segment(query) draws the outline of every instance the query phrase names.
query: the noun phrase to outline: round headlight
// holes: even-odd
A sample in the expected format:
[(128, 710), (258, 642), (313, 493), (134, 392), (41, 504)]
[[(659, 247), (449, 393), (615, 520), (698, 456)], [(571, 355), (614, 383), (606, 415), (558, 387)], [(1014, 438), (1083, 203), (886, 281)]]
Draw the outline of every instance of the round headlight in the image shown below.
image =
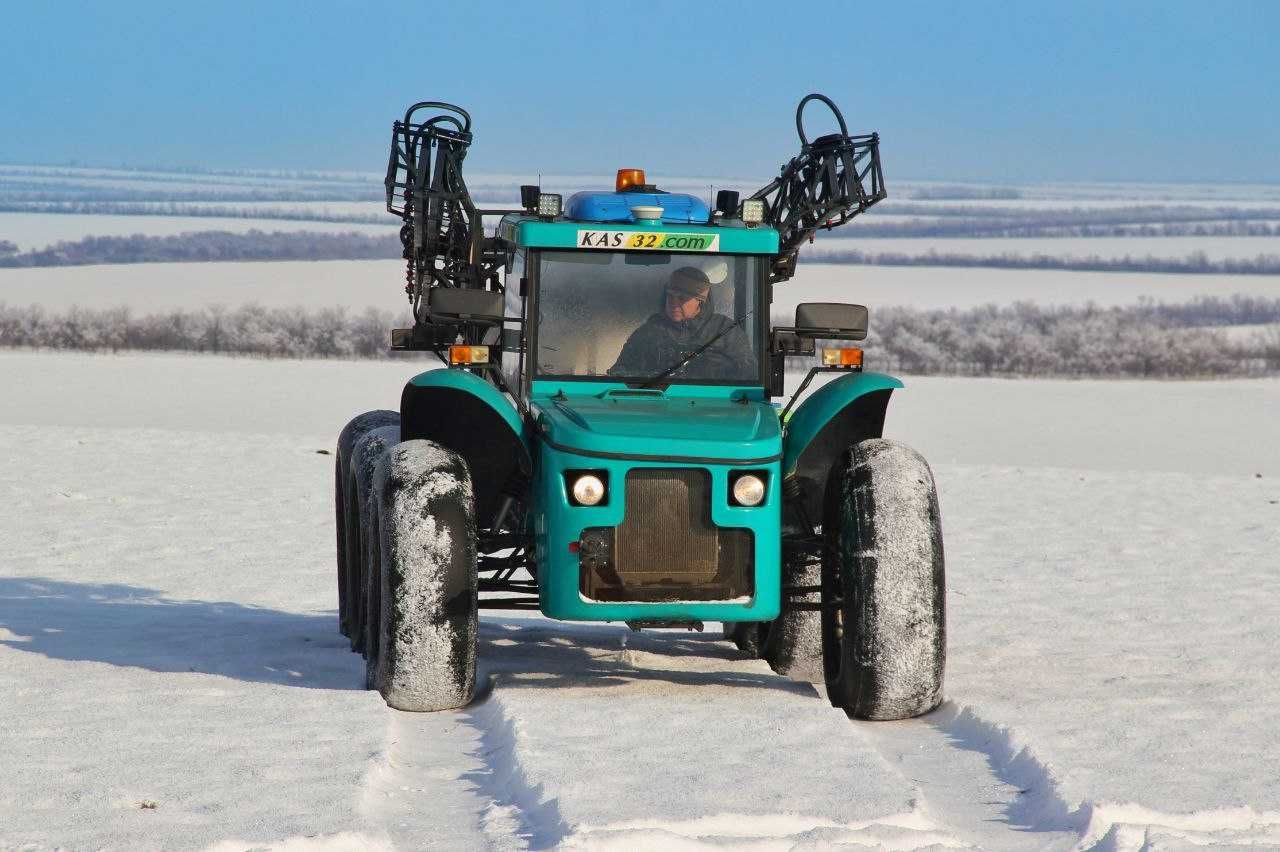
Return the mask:
[(599, 504), (605, 496), (605, 486), (600, 478), (591, 474), (585, 474), (580, 476), (573, 482), (572, 489), (573, 498), (579, 505), (592, 506)]
[(761, 478), (752, 474), (745, 474), (738, 477), (733, 483), (732, 492), (734, 500), (737, 504), (745, 506), (758, 506), (765, 498), (765, 483)]

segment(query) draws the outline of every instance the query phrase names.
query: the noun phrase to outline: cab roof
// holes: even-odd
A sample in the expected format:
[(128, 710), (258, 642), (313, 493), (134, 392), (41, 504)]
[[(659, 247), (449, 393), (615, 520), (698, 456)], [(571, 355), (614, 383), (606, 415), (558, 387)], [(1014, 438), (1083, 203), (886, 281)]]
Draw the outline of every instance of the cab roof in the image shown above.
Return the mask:
[[(714, 225), (708, 225), (710, 210), (704, 201), (692, 195), (660, 192), (600, 192), (586, 191), (570, 196), (560, 217), (547, 218), (525, 213), (506, 214), (498, 226), (497, 237), (521, 247), (622, 251), (662, 251), (777, 255), (779, 244), (777, 230), (767, 226), (748, 227), (738, 220), (717, 219)], [(661, 219), (636, 219), (631, 208), (640, 206), (661, 208)]]
[(634, 221), (630, 208), (637, 206), (661, 207), (662, 211), (661, 222), (675, 224), (706, 224), (710, 217), (710, 210), (704, 201), (692, 195), (661, 192), (614, 192), (584, 191), (573, 194), (564, 205), (564, 214), (566, 218), (577, 221), (607, 223), (628, 223)]

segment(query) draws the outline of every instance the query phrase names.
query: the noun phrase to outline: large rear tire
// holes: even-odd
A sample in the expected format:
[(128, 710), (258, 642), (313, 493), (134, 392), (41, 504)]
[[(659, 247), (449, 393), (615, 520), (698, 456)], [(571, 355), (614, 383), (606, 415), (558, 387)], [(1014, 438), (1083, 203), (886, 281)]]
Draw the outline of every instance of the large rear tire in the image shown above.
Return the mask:
[(822, 569), (822, 633), (825, 682), (830, 702), (858, 719), (892, 720), (914, 717), (934, 709), (941, 702), (945, 659), (945, 599), (944, 562), (939, 510), (933, 476), (925, 460), (911, 448), (877, 437), (852, 444), (832, 470), (827, 488), (823, 526), (825, 544)]
[(474, 697), (478, 625), (478, 594), (475, 510), (471, 476), (463, 457), (428, 440), (409, 440), (390, 448), (379, 460), (372, 485), (377, 507), (380, 592), (376, 665), (372, 680), (392, 708), (411, 711), (434, 711), (464, 707)]
[(370, 538), (372, 534), (370, 506), (374, 471), (382, 455), (399, 441), (400, 430), (398, 423), (369, 430), (359, 437), (352, 447), (347, 494), (347, 521), (348, 571), (347, 576), (348, 618), (352, 651), (364, 651), (365, 617), (368, 609), (366, 599), (368, 589)]
[(363, 601), (365, 608), (363, 620), (363, 654), (365, 661), (365, 690), (377, 690), (381, 648), (381, 595), (382, 577), (380, 500), (372, 498), (366, 505), (366, 522), (369, 532), (365, 557), (365, 589)]
[(348, 560), (346, 498), (351, 450), (357, 440), (368, 431), (387, 425), (399, 425), (399, 413), (387, 410), (377, 410), (363, 413), (350, 421), (340, 432), (335, 452), (335, 516), (339, 628), (342, 635), (352, 636), (351, 618), (353, 606), (348, 590), (350, 586), (348, 575), (351, 568)]

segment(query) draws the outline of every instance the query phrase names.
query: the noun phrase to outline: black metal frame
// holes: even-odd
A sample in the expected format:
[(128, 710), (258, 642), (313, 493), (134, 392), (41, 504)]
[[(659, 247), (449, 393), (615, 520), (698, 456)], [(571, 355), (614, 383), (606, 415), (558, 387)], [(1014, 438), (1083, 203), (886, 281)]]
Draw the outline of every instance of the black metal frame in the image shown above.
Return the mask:
[[(796, 123), (802, 152), (782, 166), (779, 177), (751, 195), (749, 200), (763, 199), (766, 205), (765, 222), (779, 231), (780, 252), (773, 264), (772, 280), (776, 283), (793, 277), (799, 247), (821, 227), (831, 228), (844, 224), (887, 196), (879, 153), (878, 133), (850, 136), (843, 115), (826, 95), (811, 93), (801, 100), (797, 108)], [(819, 100), (829, 107), (837, 119), (839, 132), (826, 135), (809, 142), (803, 129), (802, 112), (811, 100)]]
[[(821, 566), (822, 552), (825, 545), (821, 533), (809, 526), (807, 518), (802, 521), (808, 532), (784, 534), (782, 544), (782, 556), (784, 566)], [(821, 585), (807, 586), (783, 585), (781, 591), (781, 606), (784, 611), (820, 611), (825, 608), (833, 608), (840, 603), (835, 601), (825, 603), (803, 600), (806, 596), (823, 591)]]
[[(408, 348), (430, 349), (442, 356), (439, 340), (462, 334), (465, 342), (475, 344), (488, 328), (484, 323), (462, 322), (441, 324), (428, 317), (426, 292), (436, 286), (482, 289), (502, 293), (504, 289), (500, 274), (505, 265), (505, 250), (500, 241), (485, 235), (483, 217), (519, 211), (477, 208), (462, 176), (462, 164), (472, 139), (471, 118), (463, 108), (443, 102), (423, 101), (410, 106), (402, 120), (394, 122), (387, 171), (384, 183), (388, 211), (405, 220), (400, 232), (406, 266), (406, 289), (415, 316), (415, 330)], [(436, 112), (428, 118), (417, 121), (416, 114), (424, 109)]]
[[(509, 533), (485, 531), (478, 537), (477, 548), (480, 554), (477, 562), (478, 592), (510, 593), (510, 597), (481, 597), (478, 602), (480, 609), (526, 610), (539, 610), (537, 569), (531, 555), (533, 545), (532, 536), (524, 533)], [(523, 570), (529, 579), (517, 579), (516, 574)], [(505, 550), (513, 551), (505, 556), (492, 555)]]
[(823, 372), (861, 372), (862, 368), (857, 366), (832, 365), (834, 366), (819, 365), (810, 368), (804, 380), (779, 414), (779, 419), (784, 423), (788, 414), (816, 375)]
[[(792, 493), (786, 505), (794, 513), (797, 532), (783, 533), (781, 551), (784, 575), (789, 566), (817, 566), (823, 579), (818, 585), (783, 585), (781, 591), (781, 611), (821, 611), (841, 608), (844, 603), (842, 595), (829, 595), (824, 601), (823, 596), (826, 575), (822, 571), (822, 562), (826, 546), (825, 533), (813, 524), (801, 501), (794, 499), (797, 495)], [(819, 593), (819, 601), (805, 600), (806, 596)], [(784, 482), (784, 493), (787, 486)]]

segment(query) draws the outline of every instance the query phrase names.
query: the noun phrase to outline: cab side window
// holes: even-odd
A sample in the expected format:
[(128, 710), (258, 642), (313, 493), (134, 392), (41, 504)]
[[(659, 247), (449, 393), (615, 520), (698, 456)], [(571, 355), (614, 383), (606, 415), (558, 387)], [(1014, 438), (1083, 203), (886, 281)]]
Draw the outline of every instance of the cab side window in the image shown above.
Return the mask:
[[(521, 287), (520, 282), (525, 275), (526, 263), (526, 253), (524, 249), (518, 249), (513, 252), (509, 270), (505, 275), (505, 316), (511, 318), (523, 318), (524, 300), (520, 294)], [(512, 389), (520, 386), (520, 355), (514, 346), (504, 346), (502, 358), (502, 374)], [(509, 339), (519, 340), (523, 327), (510, 322), (504, 326), (504, 334)]]

